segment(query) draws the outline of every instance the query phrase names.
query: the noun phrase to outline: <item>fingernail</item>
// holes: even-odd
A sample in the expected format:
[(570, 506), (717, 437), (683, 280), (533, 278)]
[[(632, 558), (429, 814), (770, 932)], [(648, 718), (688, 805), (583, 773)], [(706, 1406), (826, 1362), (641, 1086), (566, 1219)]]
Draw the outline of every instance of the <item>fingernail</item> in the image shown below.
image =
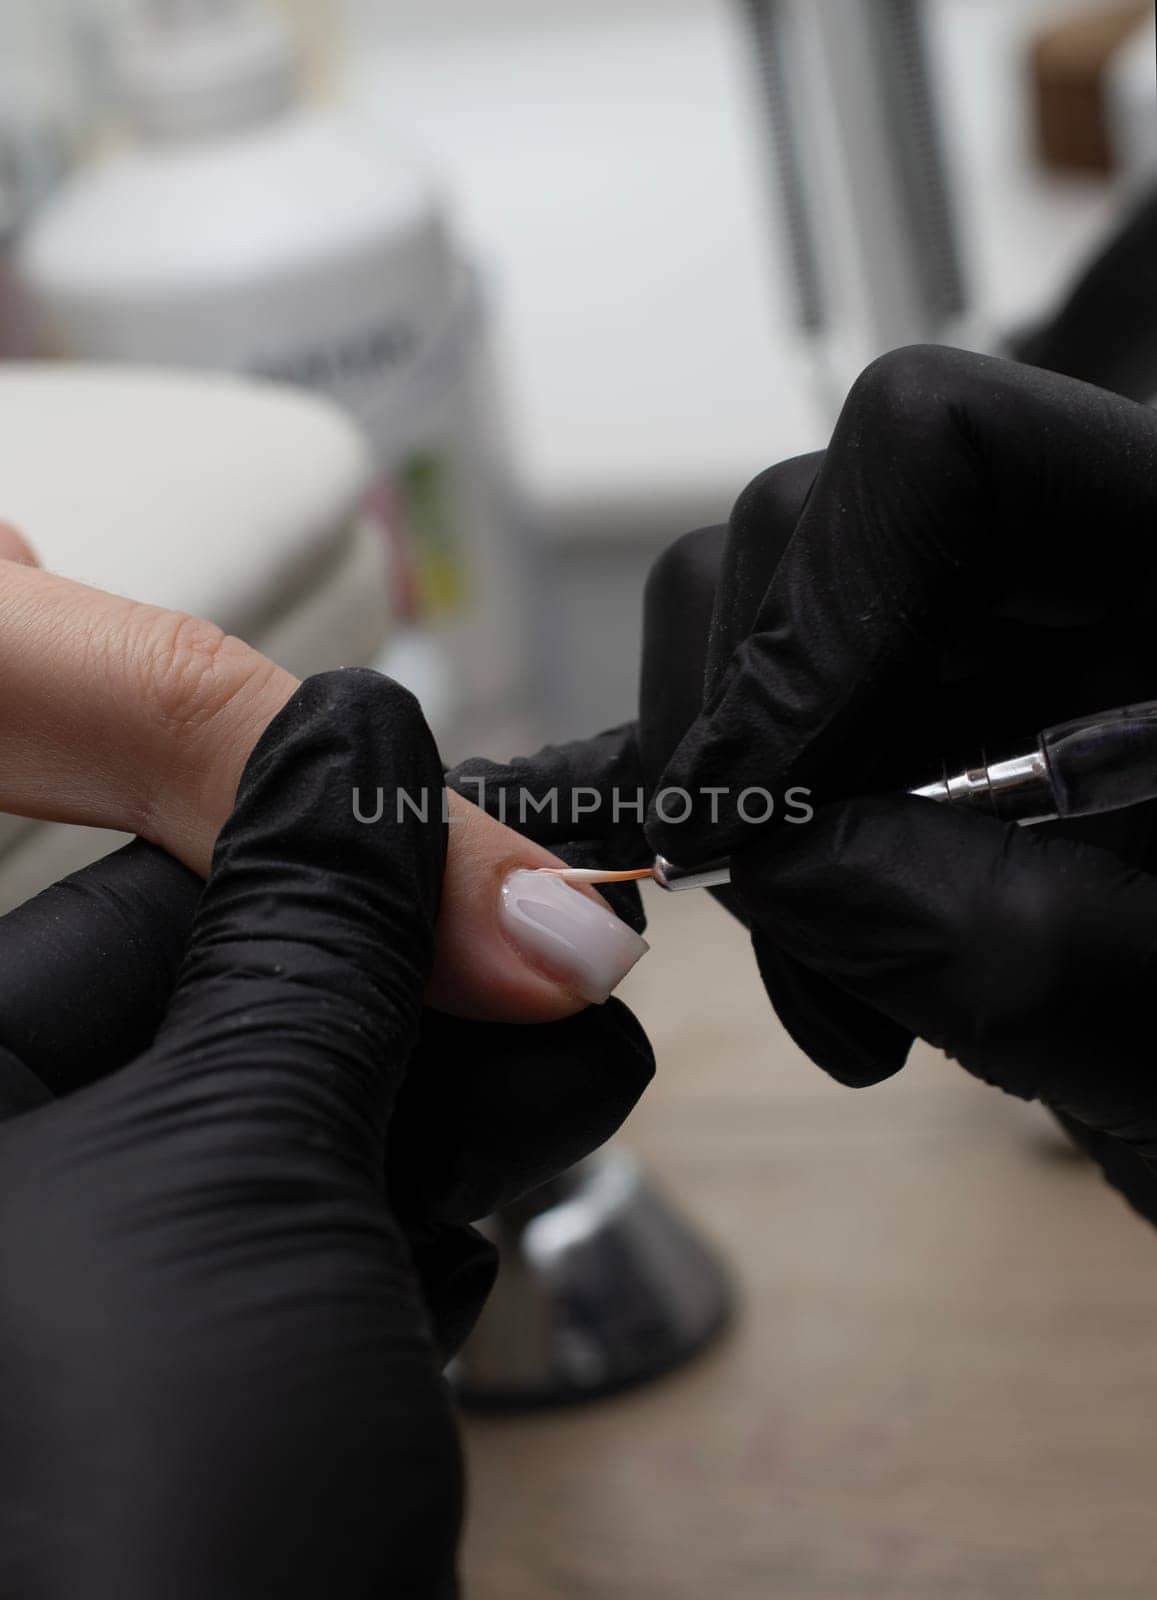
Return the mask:
[(501, 888), (500, 917), (507, 935), (530, 964), (551, 974), (591, 1004), (604, 1002), (650, 946), (604, 904), (553, 877), (528, 870), (517, 870), (508, 876)]

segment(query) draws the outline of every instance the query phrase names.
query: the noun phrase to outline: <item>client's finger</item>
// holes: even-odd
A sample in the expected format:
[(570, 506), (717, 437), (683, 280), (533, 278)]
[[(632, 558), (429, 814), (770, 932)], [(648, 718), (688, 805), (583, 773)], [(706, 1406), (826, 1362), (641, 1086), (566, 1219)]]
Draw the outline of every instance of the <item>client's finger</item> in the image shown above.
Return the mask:
[[(13, 563), (0, 581), (0, 809), (35, 818), (117, 828), (147, 838), (204, 876), (218, 832), (232, 809), (241, 772), (263, 730), (297, 688), (295, 680), (252, 649), (207, 622), (133, 602)], [(524, 869), (561, 865), (558, 859), (454, 795), (450, 853), (430, 1001), (458, 1015), (531, 1022), (557, 1019), (605, 999), (647, 947), (596, 894), (579, 892)]]
[(456, 1015), (500, 1022), (541, 1022), (557, 1020), (607, 998), (649, 947), (592, 888), (577, 889), (533, 869), (562, 865), (558, 857), (508, 828), (454, 793), (450, 793), (449, 853), (427, 1003)]

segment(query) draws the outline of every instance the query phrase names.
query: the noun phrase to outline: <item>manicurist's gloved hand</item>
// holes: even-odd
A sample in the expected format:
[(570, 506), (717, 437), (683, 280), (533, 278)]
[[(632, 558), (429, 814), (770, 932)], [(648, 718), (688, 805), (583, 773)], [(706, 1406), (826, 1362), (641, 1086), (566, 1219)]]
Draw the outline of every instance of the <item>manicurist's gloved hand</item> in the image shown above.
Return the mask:
[[(294, 679), (246, 645), (196, 618), (145, 606), (36, 570), (34, 553), (19, 532), (0, 524), (0, 807), (20, 813), (138, 831), (139, 841), (63, 882), (0, 921), (0, 1115), (38, 1103), (114, 1071), (150, 1042), (165, 1011), (211, 853), (254, 742), (298, 687)], [(479, 1306), (487, 1275), (479, 1271), (479, 1241), (460, 1225), (556, 1174), (609, 1136), (626, 1115), (654, 1070), (651, 1051), (634, 1018), (614, 1000), (597, 1005), (647, 947), (593, 889), (578, 893), (524, 874), (528, 868), (559, 863), (559, 857), (450, 791), (449, 851), (420, 1041), (391, 1129), (390, 1187), (443, 1353), (460, 1342)], [(555, 784), (582, 774), (563, 752), (548, 751), (528, 767)], [(590, 805), (590, 796), (557, 795), (553, 839), (572, 838), (562, 820)], [(637, 899), (616, 902), (636, 930), (643, 925)], [(360, 807), (373, 815), (377, 786), (372, 773)]]
[(1100, 848), (912, 798), (850, 800), (821, 810), (810, 825), (748, 850), (740, 858), (735, 882), (757, 925), (807, 968), (908, 1032), (939, 1046), (975, 1075), (1025, 1099), (1038, 1099), (1055, 1111), (1141, 1211), (1157, 1222), (1157, 1087), (1153, 1071), (1152, 994), (1157, 975), (1157, 879)]
[[(941, 759), (1096, 710), (1157, 696), (1157, 418), (1150, 410), (1055, 375), (951, 350), (912, 348), (878, 360), (853, 387), (827, 453), (771, 469), (740, 498), (728, 530), (692, 536), (667, 557), (651, 583), (648, 658), (671, 663), (644, 676), (643, 726), (651, 786), (687, 789), (695, 809), (682, 825), (652, 814), (647, 833), (653, 846), (683, 863), (733, 854), (732, 903), (751, 925), (762, 974), (781, 1017), (803, 1048), (844, 1082), (868, 1083), (900, 1067), (915, 1032), (944, 1044), (967, 1065), (1021, 1093), (1037, 1094), (1089, 1126), (1146, 1151), (1151, 1107), (1139, 997), (1150, 963), (1154, 806), (1029, 833), (900, 798), (881, 798), (939, 773)], [(736, 799), (749, 786), (782, 797), (794, 785), (808, 787), (818, 818), (804, 825), (745, 822)], [(670, 645), (680, 612), (693, 641), (686, 673)]]
[[(417, 1044), (391, 1120), (385, 1173), (396, 1215), (404, 1227), (441, 1356), (452, 1354), (474, 1321), (490, 1283), (489, 1253), (466, 1225), (558, 1174), (602, 1143), (621, 1125), (653, 1074), (653, 1056), (644, 1033), (627, 1008), (614, 998), (553, 1022), (531, 1025), (464, 1019), (423, 1007)], [(156, 847), (140, 839), (45, 891), (0, 920), (0, 1117), (47, 1102), (112, 1073), (150, 1044), (169, 1003), (203, 886), (196, 875)], [(538, 796), (547, 775), (557, 792), (556, 827), (577, 807), (584, 820), (593, 807), (589, 788), (574, 800), (569, 786), (596, 771), (589, 762), (572, 771), (564, 748), (507, 768), (474, 761), (468, 769), (489, 774), (492, 784), (463, 781), (463, 788), (518, 821), (518, 794)], [(626, 895), (615, 906), (632, 927), (643, 927), (638, 895)], [(382, 697), (395, 691), (380, 679)]]
[[(244, 770), (235, 808), (220, 837), (171, 1003), (153, 1041), (124, 1069), (75, 1089), (114, 1066), (110, 1056), (141, 1043), (133, 1023), (108, 1051), (100, 1033), (100, 961), (81, 966), (97, 1005), (88, 1045), (65, 1020), (5, 1006), (1, 1070), (9, 1113), (0, 1149), (0, 1592), (79, 1596), (436, 1595), (451, 1593), (461, 1469), (431, 1328), (395, 1193), (418, 1188), (390, 1134), (403, 1083), (415, 1070), (446, 848), (444, 827), (393, 805), (398, 789), (441, 796), (442, 770), (415, 701), (373, 673), (347, 672), (308, 681), (267, 729)], [(140, 950), (142, 886), (154, 869), (152, 856), (132, 846), (94, 882), (84, 875), (0, 924), (7, 953), (45, 977), (59, 958), (44, 900), (92, 934), (115, 927), (139, 960), (145, 997), (163, 994), (175, 949), (167, 935)], [(387, 821), (370, 827), (353, 818), (350, 785), (372, 783), (385, 789)], [(634, 1091), (646, 1077), (646, 1046), (624, 1012), (616, 1020)], [(466, 1300), (488, 1276), (485, 1259), (454, 1258)], [(166, 867), (171, 904), (197, 897), (191, 875)], [(123, 997), (132, 988), (114, 961), (108, 985)], [(59, 1009), (83, 1014), (75, 991)]]

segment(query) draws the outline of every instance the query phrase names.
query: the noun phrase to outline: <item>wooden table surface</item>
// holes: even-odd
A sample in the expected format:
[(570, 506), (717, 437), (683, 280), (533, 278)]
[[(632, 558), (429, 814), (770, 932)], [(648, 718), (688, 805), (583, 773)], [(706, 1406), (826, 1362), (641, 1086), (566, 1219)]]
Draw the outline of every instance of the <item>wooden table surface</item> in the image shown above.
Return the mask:
[(466, 1600), (1047, 1600), (1153, 1600), (1157, 1593), (1157, 1238), (1086, 1165), (1057, 1152), (1032, 1113), (921, 1048), (902, 1075), (868, 1092), (831, 1084), (790, 1045), (764, 1002), (742, 933), (705, 897), (650, 895), (653, 949), (623, 990), (651, 1030), (660, 1075), (623, 1136), (654, 1176), (727, 1256), (743, 1299), (735, 1331), (706, 1358), (657, 1384), (577, 1412), (467, 1423), (472, 1499), (464, 1563)]

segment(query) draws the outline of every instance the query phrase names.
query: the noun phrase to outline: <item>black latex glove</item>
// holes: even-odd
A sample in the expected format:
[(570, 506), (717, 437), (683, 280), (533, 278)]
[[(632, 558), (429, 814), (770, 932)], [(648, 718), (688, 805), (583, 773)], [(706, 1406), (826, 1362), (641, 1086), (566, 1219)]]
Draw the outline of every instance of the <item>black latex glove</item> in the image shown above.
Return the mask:
[[(699, 529), (678, 540), (655, 562), (646, 587), (640, 701), (640, 741), (649, 796), (667, 782), (666, 764), (701, 716), (710, 687), (716, 683), (730, 654), (753, 623), (759, 601), (792, 536), (825, 456), (821, 452), (784, 462), (760, 476), (739, 498), (729, 526)], [(882, 1075), (875, 1063), (906, 1051), (911, 1041), (894, 1023), (797, 961), (753, 920), (735, 888), (728, 886), (710, 892), (749, 929), (763, 983), (782, 1023), (803, 1050), (842, 1082), (859, 1083)]]
[[(643, 828), (647, 795), (638, 724), (627, 723), (586, 739), (541, 748), (535, 755), (502, 763), (480, 758), (469, 759), (447, 773), (447, 784), (499, 820), (559, 855), (571, 865), (627, 869), (651, 863)], [(645, 930), (645, 918), (636, 884), (602, 885), (599, 889), (636, 933)]]
[[(640, 1027), (626, 1007), (614, 999), (558, 1023), (531, 1027), (463, 1021), (424, 1009), (419, 1040), (390, 1123), (388, 1169), (393, 1207), (403, 1225), (443, 1357), (459, 1347), (480, 1309), (492, 1276), (489, 1249), (465, 1224), (507, 1204), (588, 1154), (617, 1130), (653, 1074), (653, 1054)], [(155, 847), (137, 841), (54, 886), (0, 920), (0, 1115), (45, 1102), (121, 1067), (152, 1041), (170, 999), (203, 885), (195, 876)], [(585, 827), (610, 829), (608, 839), (561, 846), (576, 787), (638, 783), (632, 730), (616, 730), (594, 741), (548, 750), (508, 767), (474, 761), (461, 768), (460, 789), (471, 800), (480, 794), (466, 773), (488, 778), (481, 795), (492, 812), (518, 824), (518, 788), (559, 793), (558, 825), (527, 811), (568, 859), (619, 852), (610, 805), (596, 807)], [(641, 932), (643, 920), (637, 893), (613, 891), (618, 911)]]
[(393, 1104), (419, 1033), (422, 990), (430, 968), (445, 849), (444, 828), (413, 820), (368, 828), (352, 817), (351, 786), (373, 782), (440, 792), (438, 756), (413, 697), (369, 673), (349, 672), (309, 680), (265, 733), (248, 764), (199, 906), (175, 993), (154, 1043), (129, 1066), (59, 1101), (8, 1120), (0, 1144), (0, 1593), (124, 1599), (173, 1597), (448, 1595), (460, 1512), (460, 1458), (439, 1365), (401, 1229), (382, 1195), (383, 1152)]
[(912, 798), (859, 799), (828, 808), (794, 838), (788, 829), (737, 858), (736, 889), (794, 957), (904, 1028), (940, 1047), (981, 1079), (1054, 1109), (1140, 1210), (1157, 1221), (1157, 1090), (1154, 1086), (1151, 1011), (1157, 972), (1157, 879), (1096, 847)]
[[(1157, 540), (1157, 417), (1150, 411), (1078, 383), (997, 360), (934, 348), (894, 352), (869, 368), (850, 394), (828, 452), (766, 473), (742, 496), (731, 521), (703, 648), (703, 712), (653, 781), (695, 790), (707, 785), (811, 788), (816, 805), (867, 792), (889, 792), (938, 773), (941, 757), (1094, 710), (1157, 696)], [(649, 822), (650, 842), (677, 861), (735, 852), (735, 893), (754, 928), (761, 969), (782, 1018), (804, 1049), (843, 1081), (868, 1083), (900, 1067), (924, 1010), (884, 1005), (776, 921), (763, 877), (750, 886), (742, 850), (770, 832), (745, 825), (724, 802), (714, 827), (702, 806), (685, 826)], [(1153, 805), (1063, 829), (1112, 850), (1105, 871), (1154, 865)], [(1059, 987), (1068, 977), (1051, 935), (1019, 952), (1034, 1000), (1020, 1031), (1036, 1026), (1042, 1055), (1064, 1006), (1043, 1003), (1047, 974)], [(719, 536), (705, 533), (674, 552), (653, 584), (652, 609), (711, 566), (706, 553)], [(675, 672), (644, 708), (669, 744), (697, 689)], [(987, 981), (1002, 995), (1009, 981), (979, 942), (969, 957), (970, 1005), (987, 1014)], [(803, 860), (821, 826), (773, 826), (775, 859)], [(1027, 879), (1043, 904), (1056, 898), (1047, 856), (1032, 856)], [(816, 919), (836, 916), (837, 896), (828, 894)], [(1121, 1060), (1132, 1060), (1127, 1028), (1117, 1045)], [(1111, 1016), (1100, 1036), (1102, 1057), (1113, 1037)], [(861, 893), (849, 875), (847, 905)], [(863, 917), (877, 903), (864, 888)], [(1009, 849), (1036, 850), (1018, 835)], [(928, 828), (956, 826), (931, 815)]]

